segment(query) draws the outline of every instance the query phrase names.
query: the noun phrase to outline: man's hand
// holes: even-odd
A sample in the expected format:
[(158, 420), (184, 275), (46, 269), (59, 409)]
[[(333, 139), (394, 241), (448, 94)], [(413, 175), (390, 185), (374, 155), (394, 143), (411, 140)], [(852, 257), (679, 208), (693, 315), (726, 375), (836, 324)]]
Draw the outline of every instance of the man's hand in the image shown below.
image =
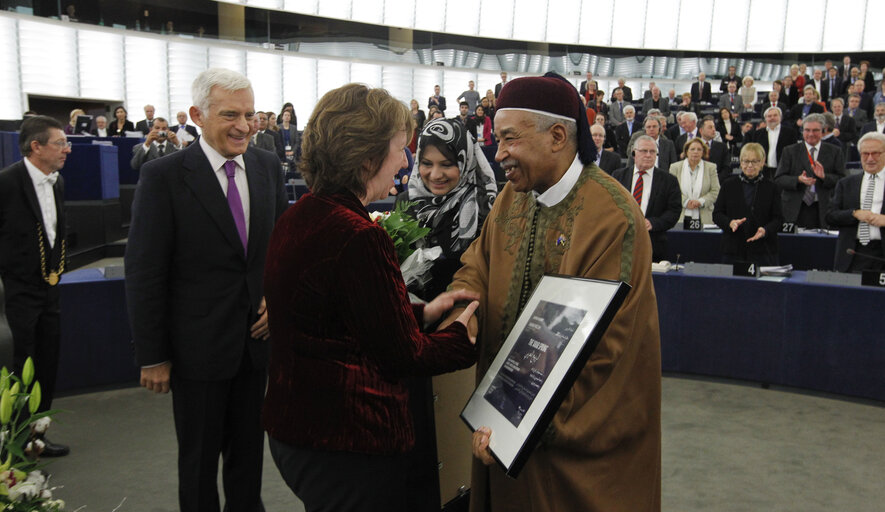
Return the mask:
[(803, 183), (807, 186), (811, 186), (815, 184), (816, 180), (815, 178), (811, 177), (810, 177), (803, 171), (801, 175), (797, 178), (799, 182)]
[(885, 226), (885, 215), (873, 213), (871, 212), (870, 216), (870, 220), (866, 221), (871, 225), (877, 227), (881, 227)]
[(491, 433), (491, 429), (488, 427), (481, 427), (473, 433), (472, 448), (473, 455), (485, 465), (493, 465), (495, 462), (489, 449), (489, 444)]
[(264, 297), (262, 298), (258, 310), (259, 319), (252, 325), (250, 334), (253, 339), (267, 340), (270, 336), (268, 322), (266, 305)]
[(157, 129), (151, 129), (151, 131), (147, 134), (146, 139), (144, 144), (149, 147), (153, 141), (158, 141), (159, 137), (158, 136), (159, 130)]
[[(431, 325), (441, 318), (443, 314), (450, 310), (456, 302), (464, 300), (476, 301), (480, 297), (477, 292), (462, 289), (442, 293), (424, 307), (424, 321), (426, 325)], [(467, 321), (463, 322), (466, 326)]]
[(760, 239), (764, 237), (766, 233), (765, 229), (763, 227), (759, 227), (755, 235), (747, 240), (747, 242), (753, 242)]
[(815, 176), (820, 179), (825, 179), (825, 175), (823, 165), (818, 161), (814, 161), (813, 166), (813, 171)]
[(738, 219), (734, 219), (729, 223), (729, 227), (731, 228), (733, 232), (736, 232), (740, 225), (744, 223), (747, 219), (744, 217), (745, 218)]
[(158, 393), (167, 393), (170, 387), (171, 361), (159, 365), (141, 369), (140, 385), (151, 391)]
[(833, 133), (833, 136), (838, 138), (839, 137), (841, 133), (839, 129), (837, 128), (835, 128), (832, 133)]
[(645, 219), (645, 225), (647, 230), (650, 231), (652, 230), (652, 225), (648, 219)]
[(176, 146), (180, 146), (180, 142), (175, 133), (176, 132), (169, 130), (166, 131), (167, 135), (167, 140)]

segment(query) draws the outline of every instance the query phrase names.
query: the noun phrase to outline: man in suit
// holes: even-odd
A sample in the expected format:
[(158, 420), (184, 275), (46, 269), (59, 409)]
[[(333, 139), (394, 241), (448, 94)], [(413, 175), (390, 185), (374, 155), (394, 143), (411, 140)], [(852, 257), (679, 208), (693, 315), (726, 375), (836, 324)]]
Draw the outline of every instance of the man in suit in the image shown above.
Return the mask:
[(815, 69), (813, 72), (813, 78), (807, 83), (813, 86), (821, 95), (821, 101), (827, 102), (823, 97), (822, 91), (823, 81), (823, 72), (819, 69)]
[(634, 146), (634, 164), (615, 171), (613, 175), (626, 189), (632, 192), (646, 218), (645, 227), (652, 241), (653, 261), (666, 259), (667, 247), (666, 231), (675, 226), (682, 210), (680, 189), (676, 177), (654, 165), (658, 150), (655, 141), (651, 136), (643, 135), (638, 138)]
[[(648, 88), (644, 91), (643, 96), (643, 100), (647, 99), (652, 96), (652, 91), (656, 85), (655, 81), (650, 81), (648, 85)], [(673, 94), (675, 95), (675, 89)]]
[(843, 78), (843, 81), (849, 79), (850, 75), (850, 70), (852, 69), (850, 56), (847, 55), (843, 57), (843, 64), (839, 66), (837, 70), (839, 75)]
[(885, 133), (885, 103), (878, 103), (875, 107), (874, 116), (874, 120), (864, 125), (861, 132), (861, 137), (867, 133), (872, 132)]
[[(260, 137), (262, 135), (271, 137), (273, 143), (273, 147), (272, 151), (277, 155), (281, 162), (285, 160), (285, 150), (282, 138), (279, 132), (268, 129), (268, 121), (269, 117), (267, 112), (257, 112), (255, 116), (258, 121), (258, 129), (256, 135)], [(267, 145), (266, 141), (261, 144), (263, 144), (262, 148)]]
[(736, 74), (736, 68), (733, 64), (728, 67), (728, 73), (722, 80), (720, 84), (719, 91), (724, 93), (728, 91), (728, 83), (734, 83), (737, 89), (742, 84), (742, 78)]
[(653, 109), (658, 109), (665, 117), (669, 117), (671, 112), (669, 101), (661, 96), (661, 92), (659, 88), (655, 86), (652, 90), (652, 93), (650, 97), (644, 99), (643, 104), (643, 112), (647, 112)]
[(855, 142), (858, 138), (857, 129), (857, 125), (854, 118), (844, 114), (844, 99), (837, 97), (832, 99), (831, 103), (832, 113), (835, 117), (836, 126), (832, 134), (843, 143), (843, 147), (847, 147), (847, 145)]
[[(616, 127), (623, 123), (626, 119), (625, 110), (630, 103), (624, 100), (623, 95), (623, 91), (619, 88), (615, 88), (612, 97), (611, 105), (609, 111), (610, 124)], [(635, 108), (633, 111), (635, 116)]]
[(167, 122), (164, 118), (158, 117), (154, 119), (152, 130), (148, 134), (143, 144), (140, 144), (133, 147), (133, 155), (131, 159), (130, 164), (133, 170), (138, 171), (145, 162), (159, 158), (172, 153), (178, 150), (178, 140), (175, 132), (169, 131)]
[(797, 126), (801, 128), (803, 120), (810, 114), (819, 113), (824, 113), (824, 107), (816, 102), (814, 86), (806, 85), (803, 91), (803, 100), (791, 108), (789, 117)]
[(863, 126), (868, 120), (868, 116), (867, 111), (860, 107), (861, 97), (858, 93), (851, 93), (847, 99), (848, 105), (846, 114), (854, 119), (858, 126)]
[(849, 94), (854, 90), (854, 85), (859, 79), (859, 69), (853, 66), (850, 71), (848, 79), (843, 80), (842, 91), (843, 95)]
[(764, 116), (766, 125), (764, 129), (756, 130), (751, 138), (753, 142), (759, 143), (765, 151), (766, 157), (766, 161), (763, 170), (763, 176), (767, 179), (773, 179), (776, 170), (781, 159), (784, 148), (791, 144), (795, 143), (797, 139), (796, 134), (790, 127), (781, 122), (781, 112), (778, 108), (772, 107), (765, 111)]
[(798, 227), (811, 228), (826, 228), (825, 216), (833, 190), (838, 180), (846, 176), (843, 154), (839, 149), (829, 144), (821, 144), (825, 120), (821, 114), (810, 114), (805, 120), (802, 127), (803, 141), (786, 147), (778, 164), (775, 182), (781, 191), (783, 211), (785, 222), (794, 222)]
[[(626, 158), (626, 151), (629, 143), (634, 133), (640, 129), (638, 121), (635, 118), (635, 108), (631, 105), (624, 106), (624, 122), (615, 127), (615, 132), (618, 150), (622, 157)], [(614, 105), (610, 111), (610, 117), (614, 112)]]
[(699, 135), (698, 124), (698, 119), (696, 114), (692, 112), (684, 112), (680, 119), (681, 123), (680, 127), (682, 133), (675, 138), (675, 146), (677, 154), (680, 154), (684, 145), (689, 139), (697, 137)]
[(624, 77), (618, 77), (618, 86), (623, 92), (623, 97), (624, 101), (631, 102), (633, 101), (632, 89), (626, 85), (626, 81)]
[(831, 99), (839, 96), (842, 89), (842, 79), (838, 74), (837, 68), (831, 67), (828, 72), (828, 76), (824, 80), (821, 85), (821, 100), (825, 102), (830, 101)]
[[(0, 171), (0, 276), (5, 286), (5, 308), (14, 346), (14, 370), (19, 376), (27, 357), (33, 357), (37, 378), (42, 388), (42, 398), (38, 411), (50, 410), (53, 400), (59, 356), (60, 338), (59, 277), (65, 270), (65, 247), (64, 180), (59, 174), (71, 149), (61, 125), (57, 120), (44, 116), (33, 116), (24, 120), (20, 127), (19, 146), (23, 159)], [(67, 446), (53, 443), (44, 438), (43, 456), (64, 456), (70, 451)]]
[(649, 137), (655, 142), (657, 149), (653, 162), (653, 166), (659, 169), (668, 169), (671, 164), (679, 159), (674, 143), (661, 134), (662, 128), (662, 121), (660, 117), (651, 115), (645, 119), (644, 126), (644, 133), (641, 135), (634, 135), (635, 139), (633, 145), (628, 145), (628, 151), (631, 155), (627, 163), (627, 167), (633, 167), (634, 163), (632, 153), (635, 153), (635, 144), (643, 135)]
[(508, 77), (508, 73), (506, 71), (502, 71), (500, 74), (501, 82), (495, 85), (495, 96), (496, 98), (500, 95), (501, 89), (507, 82)]
[(597, 86), (596, 88), (598, 89), (598, 83), (593, 79), (593, 75), (592, 71), (586, 71), (586, 80), (582, 81), (580, 85), (580, 89), (579, 92), (582, 98), (586, 95), (588, 82), (592, 83)]
[(599, 124), (593, 124), (590, 128), (590, 132), (593, 140), (596, 145), (597, 151), (596, 165), (609, 174), (613, 172), (621, 166), (621, 160), (616, 152), (603, 150), (605, 139), (605, 128)]
[(172, 128), (176, 133), (176, 135), (180, 142), (181, 148), (185, 147), (192, 142), (198, 137), (198, 133), (196, 127), (187, 123), (188, 119), (187, 113), (180, 111), (177, 114), (178, 125)]
[[(839, 228), (839, 237), (837, 242), (834, 266), (835, 270), (842, 272), (860, 272), (864, 270), (883, 271), (885, 267), (882, 262), (864, 256), (883, 259), (882, 236), (882, 229), (885, 225), (885, 175), (885, 135), (877, 132), (871, 132), (860, 139), (858, 146), (864, 173), (847, 177), (837, 183), (826, 217), (827, 224)], [(847, 253), (847, 249), (853, 249), (861, 257), (856, 257)]]
[(446, 101), (445, 97), (441, 95), (441, 90), (439, 85), (434, 85), (434, 95), (430, 96), (428, 102), (428, 109), (432, 106), (436, 106), (439, 111), (445, 114), (446, 106)]
[(287, 206), (280, 163), (275, 155), (248, 147), (254, 130), (254, 96), (248, 78), (227, 69), (211, 68), (198, 75), (192, 87), (194, 105), (188, 110), (192, 119), (202, 130), (202, 136), (188, 148), (143, 165), (133, 204), (132, 222), (125, 256), (126, 290), (132, 334), (141, 370), (141, 385), (157, 393), (171, 390), (178, 446), (179, 501), (181, 511), (219, 511), (216, 479), (219, 456), (223, 456), (223, 477), (226, 510), (263, 511), (260, 496), (264, 437), (259, 420), (267, 375), (268, 343), (267, 314), (264, 305), (262, 279), (267, 244), (275, 222)]
[(270, 134), (262, 132), (260, 129), (259, 113), (257, 111), (251, 120), (254, 126), (254, 130), (249, 145), (276, 154), (277, 150), (273, 138)]
[(705, 102), (708, 103), (712, 103), (711, 85), (705, 81), (706, 77), (705, 73), (701, 72), (698, 76), (698, 80), (691, 85), (691, 92), (692, 102), (697, 103)]
[(789, 109), (798, 103), (799, 95), (798, 89), (793, 82), (791, 77), (788, 76), (783, 79), (780, 93), (779, 102), (785, 103)]
[(865, 82), (859, 78), (854, 85), (853, 92), (859, 96), (859, 107), (868, 113), (872, 112), (874, 108), (873, 99), (873, 94), (865, 92)]
[(135, 128), (137, 131), (141, 131), (146, 136), (150, 131), (152, 127), (155, 113), (155, 109), (153, 105), (148, 104), (144, 106), (145, 119), (140, 121), (136, 123)]
[(782, 116), (786, 116), (788, 109), (785, 103), (779, 102), (779, 92), (775, 91), (770, 91), (768, 95), (769, 101), (770, 102), (760, 103), (757, 108), (757, 115), (758, 113), (761, 117), (767, 109), (771, 107), (776, 107), (780, 109)]
[(95, 127), (92, 131), (92, 135), (100, 137), (108, 137), (107, 123), (107, 119), (104, 115), (100, 115), (95, 118)]
[(704, 159), (717, 165), (717, 173), (721, 182), (732, 175), (731, 162), (731, 156), (726, 145), (722, 142), (716, 141), (715, 138), (717, 132), (715, 122), (712, 117), (707, 116), (700, 122), (699, 129), (699, 135), (709, 148), (709, 155)]

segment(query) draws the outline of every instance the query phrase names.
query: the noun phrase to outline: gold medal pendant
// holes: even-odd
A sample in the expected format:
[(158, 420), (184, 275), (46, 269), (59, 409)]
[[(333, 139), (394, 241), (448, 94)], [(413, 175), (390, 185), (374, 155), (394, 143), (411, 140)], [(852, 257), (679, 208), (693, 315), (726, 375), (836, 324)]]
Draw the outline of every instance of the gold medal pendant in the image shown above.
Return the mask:
[(50, 286), (54, 286), (58, 284), (59, 280), (59, 275), (55, 272), (50, 272), (49, 276), (47, 281)]

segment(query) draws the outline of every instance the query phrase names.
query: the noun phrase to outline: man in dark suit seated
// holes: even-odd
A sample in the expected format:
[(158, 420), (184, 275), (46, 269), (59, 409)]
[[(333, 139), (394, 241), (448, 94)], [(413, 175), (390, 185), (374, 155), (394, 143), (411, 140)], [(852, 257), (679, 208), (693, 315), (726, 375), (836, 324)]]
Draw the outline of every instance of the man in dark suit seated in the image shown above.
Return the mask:
[(132, 336), (141, 373), (141, 386), (162, 394), (172, 389), (172, 405), (178, 445), (179, 504), (182, 511), (219, 511), (217, 487), (219, 460), (222, 456), (226, 511), (264, 511), (260, 498), (264, 445), (260, 416), (267, 378), (268, 344), (267, 314), (263, 296), (263, 273), (268, 241), (275, 222), (288, 205), (280, 162), (274, 154), (248, 147), (254, 130), (254, 95), (248, 78), (227, 69), (211, 68), (199, 74), (193, 86), (194, 98), (189, 114), (203, 132), (198, 142), (163, 159), (149, 162), (142, 168), (132, 208), (132, 220), (125, 257), (126, 293)]
[(803, 123), (803, 141), (784, 148), (774, 181), (781, 191), (784, 220), (805, 228), (827, 228), (825, 218), (833, 190), (840, 179), (846, 176), (843, 154), (838, 148), (821, 142), (825, 120), (821, 114), (810, 114)]
[(803, 100), (791, 108), (789, 118), (795, 124), (801, 128), (803, 119), (810, 114), (824, 112), (824, 107), (819, 104), (815, 101), (815, 89), (810, 85), (806, 85), (803, 91)]
[(844, 113), (844, 99), (837, 97), (832, 99), (831, 104), (832, 112), (835, 117), (836, 123), (836, 127), (833, 133), (835, 137), (839, 139), (845, 147), (852, 143), (856, 142), (858, 137), (856, 120)]
[(613, 175), (626, 189), (632, 192), (646, 218), (645, 227), (652, 241), (653, 253), (653, 261), (665, 260), (667, 249), (667, 241), (666, 232), (676, 224), (682, 209), (680, 188), (676, 177), (654, 165), (658, 150), (652, 137), (644, 135), (638, 138), (634, 146), (635, 164), (616, 170)]
[(840, 96), (842, 88), (842, 79), (838, 74), (837, 68), (830, 67), (821, 85), (821, 100), (827, 102), (834, 98)]
[(623, 97), (624, 101), (631, 102), (633, 101), (632, 89), (626, 85), (625, 77), (618, 77), (618, 86), (623, 92)]
[(784, 149), (789, 145), (795, 143), (797, 139), (796, 133), (788, 126), (781, 122), (781, 110), (775, 107), (771, 107), (765, 111), (764, 115), (765, 121), (765, 128), (754, 131), (752, 137), (745, 137), (745, 140), (749, 139), (762, 145), (766, 155), (766, 160), (763, 170), (763, 176), (767, 179), (773, 179)]
[(864, 125), (861, 131), (861, 137), (867, 133), (872, 132), (885, 133), (885, 103), (880, 103), (875, 106), (874, 115), (874, 120)]
[[(37, 412), (51, 410), (59, 359), (60, 342), (59, 279), (65, 269), (66, 249), (66, 228), (64, 204), (64, 180), (59, 173), (72, 149), (58, 120), (43, 116), (25, 118), (20, 128), (19, 149), (24, 158), (0, 171), (0, 275), (5, 287), (5, 307), (14, 347), (14, 365), (8, 368), (20, 376), (27, 357), (32, 357), (35, 364), (36, 378), (42, 386), (42, 397)], [(69, 447), (44, 440), (45, 446), (41, 456), (61, 456), (69, 454)]]
[(605, 141), (605, 129), (602, 125), (594, 124), (590, 127), (590, 132), (593, 140), (597, 148), (597, 154), (596, 165), (610, 175), (621, 166), (621, 159), (618, 154), (612, 151), (608, 151), (603, 149)]
[(862, 126), (868, 122), (868, 112), (860, 107), (861, 97), (858, 93), (853, 93), (848, 96), (846, 113), (848, 116), (853, 118), (858, 126)]
[(705, 73), (701, 72), (698, 76), (698, 80), (691, 85), (691, 94), (692, 102), (697, 103), (705, 102), (706, 103), (712, 103), (712, 98), (711, 87), (709, 83), (705, 81), (706, 77)]
[(153, 105), (148, 104), (144, 106), (145, 119), (137, 122), (134, 128), (138, 131), (140, 131), (146, 136), (150, 131), (152, 127), (155, 113), (155, 109)]
[[(883, 258), (882, 237), (882, 229), (885, 225), (885, 172), (885, 135), (874, 131), (863, 136), (858, 143), (864, 173), (847, 177), (838, 182), (825, 219), (829, 225), (839, 228), (839, 237), (837, 242), (834, 267), (839, 272), (859, 272), (863, 270), (885, 271), (885, 263), (871, 258)], [(857, 255), (851, 255), (846, 252), (850, 249), (856, 251)]]
[(133, 147), (133, 155), (131, 159), (130, 164), (133, 170), (138, 171), (145, 162), (159, 158), (177, 151), (179, 142), (175, 132), (169, 130), (167, 121), (163, 117), (158, 117), (154, 119), (152, 130), (147, 135), (143, 144), (139, 144)]
[(634, 133), (641, 129), (638, 122), (635, 118), (635, 108), (631, 105), (624, 106), (624, 122), (616, 126), (615, 132), (618, 150), (622, 158), (625, 158), (628, 145)]

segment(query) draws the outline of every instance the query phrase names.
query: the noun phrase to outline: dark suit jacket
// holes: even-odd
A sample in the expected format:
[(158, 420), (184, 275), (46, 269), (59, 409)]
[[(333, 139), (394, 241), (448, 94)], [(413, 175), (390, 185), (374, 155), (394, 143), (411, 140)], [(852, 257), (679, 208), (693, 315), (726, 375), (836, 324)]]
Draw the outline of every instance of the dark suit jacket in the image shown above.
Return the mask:
[(34, 186), (23, 161), (19, 161), (0, 171), (0, 275), (5, 285), (7, 302), (13, 301), (18, 293), (43, 292), (49, 287), (42, 278), (40, 262), (40, 242), (37, 226), (42, 227), (44, 251), (49, 251), (47, 262), (47, 273), (59, 268), (62, 242), (65, 238), (64, 181), (60, 175), (53, 188), (57, 215), (56, 239), (50, 252), (42, 215)]
[(691, 91), (692, 102), (695, 103), (703, 102), (712, 103), (712, 98), (711, 87), (709, 83), (705, 81), (703, 85), (703, 90), (701, 91), (699, 87), (699, 81), (692, 82)]
[(658, 108), (664, 116), (670, 116), (671, 111), (668, 99), (664, 97), (660, 97), (657, 107), (654, 106), (654, 101), (652, 97), (650, 97), (643, 100), (643, 112), (646, 113), (650, 110), (654, 108)]
[[(767, 256), (776, 262), (778, 253), (777, 234), (783, 221), (780, 195), (774, 183), (769, 180), (762, 179), (755, 185), (756, 189), (752, 208), (748, 207), (744, 194), (744, 183), (738, 176), (722, 182), (719, 195), (714, 206), (713, 220), (723, 231), (721, 247), (722, 253), (729, 256), (733, 259), (757, 262)], [(760, 226), (766, 230), (765, 238), (747, 244), (746, 240), (755, 235)], [(729, 226), (732, 219), (747, 219), (734, 233)]]
[(125, 136), (125, 132), (130, 131), (136, 131), (135, 127), (132, 122), (127, 120), (124, 124), (122, 128), (118, 129), (118, 123), (116, 119), (109, 123), (107, 130), (109, 136)]
[[(628, 129), (627, 123), (625, 122), (615, 127), (615, 134), (617, 142), (617, 150), (622, 157), (626, 157), (626, 149), (633, 134)], [(633, 126), (633, 132), (635, 132), (642, 129), (642, 125), (634, 117)]]
[(756, 110), (760, 117), (764, 117), (764, 112), (769, 108), (774, 106), (780, 108), (782, 120), (786, 118), (789, 114), (790, 110), (785, 103), (779, 101), (776, 105), (768, 102), (757, 104)]
[[(144, 163), (162, 157), (159, 153), (159, 148), (157, 145), (151, 144), (147, 151), (144, 150), (144, 143), (133, 146), (133, 155), (131, 159), (130, 164), (133, 170), (138, 171)], [(178, 150), (175, 145), (167, 141), (164, 156), (171, 154)]]
[(733, 120), (729, 121), (731, 124), (731, 135), (733, 136), (733, 140), (729, 143), (726, 138), (727, 133), (724, 123), (720, 118), (716, 123), (717, 130), (719, 133), (723, 142), (727, 146), (731, 146), (736, 147), (736, 144), (743, 141), (743, 134), (739, 123)]
[[(440, 95), (438, 99), (438, 109), (444, 113), (446, 109), (446, 100), (444, 96)], [(434, 105), (433, 98), (434, 100), (434, 96), (430, 96), (428, 102), (428, 109), (432, 106)]]
[(722, 80), (719, 88), (720, 92), (725, 93), (728, 91), (728, 84), (732, 82), (736, 84), (738, 91), (742, 85), (742, 78), (736, 75), (733, 77), (724, 76)]
[(281, 134), (279, 132), (269, 129), (265, 130), (265, 134), (271, 136), (273, 140), (274, 144), (275, 152), (280, 160), (283, 161), (285, 158), (285, 152)]
[[(779, 136), (775, 150), (777, 162), (781, 162), (784, 148), (795, 143), (797, 139), (796, 132), (791, 128), (782, 122), (780, 128)], [(760, 144), (765, 149), (766, 155), (766, 163), (770, 152), (767, 128), (753, 131), (752, 141)]]
[(829, 101), (831, 98), (836, 97), (840, 95), (842, 90), (842, 80), (840, 76), (835, 77), (834, 87), (832, 89), (830, 86), (830, 82), (828, 77), (823, 79), (822, 81), (820, 93), (821, 93), (821, 100), (825, 102)]
[(132, 220), (125, 257), (126, 291), (131, 328), (139, 365), (144, 366), (171, 360), (175, 372), (183, 378), (198, 381), (227, 380), (236, 374), (246, 349), (255, 368), (266, 366), (269, 342), (249, 338), (249, 328), (259, 318), (257, 313), (263, 294), (263, 273), (268, 241), (275, 222), (288, 205), (279, 160), (272, 154), (251, 148), (243, 155), (249, 187), (250, 209), (247, 251), (243, 248), (225, 196), (200, 144), (194, 144), (165, 158), (146, 163), (142, 168), (132, 207)]
[[(789, 118), (794, 126), (798, 120), (803, 119), (804, 102), (800, 102), (793, 106), (790, 110), (789, 114)], [(819, 103), (813, 102), (810, 107), (809, 114), (816, 113), (824, 113), (824, 108)]]
[(858, 137), (857, 132), (857, 125), (856, 120), (843, 112), (843, 114), (839, 121), (838, 128), (840, 132), (838, 139), (845, 145), (857, 141)]
[(872, 122), (864, 124), (860, 134), (861, 138), (864, 134), (871, 132), (875, 132), (877, 129), (877, 125), (876, 121), (872, 121)]
[[(192, 125), (185, 124), (185, 131), (196, 139), (198, 137), (198, 133), (196, 127)], [(179, 124), (175, 124), (175, 125), (168, 126), (170, 130), (176, 132), (178, 131), (180, 126)], [(193, 142), (195, 141), (190, 141)]]
[[(853, 118), (857, 126), (862, 126), (869, 120), (868, 116), (867, 111), (861, 108), (857, 108), (853, 117)], [(849, 109), (846, 107), (843, 112), (843, 115), (846, 115), (850, 117), (849, 113)]]
[(726, 178), (732, 175), (731, 160), (731, 154), (726, 144), (713, 140), (710, 144), (710, 151), (708, 157), (704, 159), (717, 165), (717, 173), (721, 182)]
[(500, 96), (500, 93), (502, 88), (504, 84), (500, 83), (497, 83), (495, 86), (495, 91), (494, 89), (495, 96), (496, 98)]
[(798, 103), (799, 97), (799, 91), (797, 86), (793, 85), (790, 89), (789, 93), (787, 93), (785, 88), (782, 88), (779, 95), (779, 102), (786, 104), (788, 108), (791, 108)]
[[(841, 272), (847, 272), (854, 257), (846, 253), (846, 249), (854, 249), (857, 238), (857, 230), (859, 222), (853, 215), (853, 211), (861, 208), (860, 196), (862, 181), (869, 175), (865, 172), (860, 174), (849, 176), (839, 181), (836, 186), (826, 216), (827, 225), (839, 228), (839, 236), (837, 241), (834, 265), (834, 269)], [(885, 213), (885, 202), (883, 202), (883, 209), (879, 213)]]
[[(775, 181), (782, 195), (782, 206), (785, 222), (796, 222), (805, 191), (807, 187), (797, 180), (804, 170), (807, 176), (814, 176), (806, 147), (804, 141), (789, 146), (783, 150), (782, 157), (779, 161)], [(825, 218), (833, 190), (840, 179), (846, 176), (846, 172), (842, 152), (831, 144), (821, 144), (819, 152), (816, 158), (823, 166), (825, 174), (825, 179), (817, 178), (815, 186), (819, 202), (820, 223), (822, 227), (826, 227)]]
[(136, 123), (135, 128), (136, 130), (140, 131), (145, 135), (151, 131), (153, 120), (148, 125), (148, 121), (145, 119)]
[[(654, 168), (652, 186), (646, 211), (645, 218), (652, 224), (652, 230), (648, 232), (652, 240), (654, 259), (658, 261), (666, 256), (667, 231), (676, 225), (682, 210), (680, 187), (677, 178), (660, 168)], [(629, 165), (613, 172), (613, 177), (621, 183), (627, 190), (632, 192), (633, 166)]]
[(631, 102), (633, 101), (632, 89), (628, 86), (624, 85), (626, 86), (621, 87), (621, 88), (623, 92), (623, 97), (624, 101)]
[(621, 159), (617, 153), (603, 150), (600, 153), (600, 158), (599, 167), (607, 173), (611, 175), (616, 170), (621, 167)]
[(256, 133), (254, 142), (250, 140), (250, 145), (270, 152), (276, 154), (277, 151), (273, 136), (266, 132), (264, 133)]

